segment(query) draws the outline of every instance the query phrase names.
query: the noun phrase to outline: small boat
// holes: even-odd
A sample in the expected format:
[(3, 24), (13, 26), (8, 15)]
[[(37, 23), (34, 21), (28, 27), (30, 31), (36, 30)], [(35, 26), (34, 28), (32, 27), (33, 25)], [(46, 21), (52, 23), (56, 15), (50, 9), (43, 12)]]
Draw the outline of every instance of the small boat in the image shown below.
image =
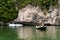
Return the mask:
[(21, 24), (9, 24), (9, 27), (15, 28), (13, 27), (17, 26), (15, 27), (24, 26)]
[(44, 26), (36, 26), (36, 28), (40, 28)]
[(42, 30), (46, 30), (46, 27), (44, 26), (36, 26), (36, 29)]

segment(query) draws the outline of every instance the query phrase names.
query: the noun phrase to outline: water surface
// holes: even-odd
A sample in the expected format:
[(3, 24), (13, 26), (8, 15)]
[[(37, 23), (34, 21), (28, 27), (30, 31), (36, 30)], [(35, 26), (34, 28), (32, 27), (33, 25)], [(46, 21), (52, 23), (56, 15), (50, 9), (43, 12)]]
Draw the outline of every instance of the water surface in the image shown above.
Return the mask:
[(34, 26), (25, 26), (21, 27), (17, 27), (13, 28), (5, 27), (0, 27), (0, 40), (60, 40), (60, 26), (46, 26), (46, 30), (42, 30), (38, 29), (40, 30), (36, 29), (36, 27)]
[(60, 40), (60, 27), (58, 26), (45, 26), (47, 27), (46, 30), (42, 30), (38, 29), (40, 30), (36, 29), (36, 27), (34, 26), (23, 26), (25, 27), (21, 27), (17, 28), (18, 38), (24, 39), (27, 40)]

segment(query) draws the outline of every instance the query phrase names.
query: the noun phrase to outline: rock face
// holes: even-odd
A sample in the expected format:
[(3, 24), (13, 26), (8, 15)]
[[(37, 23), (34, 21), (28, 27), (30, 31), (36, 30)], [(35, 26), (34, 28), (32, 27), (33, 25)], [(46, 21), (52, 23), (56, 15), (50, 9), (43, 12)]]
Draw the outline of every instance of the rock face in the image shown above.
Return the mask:
[(19, 13), (18, 16), (17, 21), (22, 21), (31, 22), (34, 18), (35, 20), (35, 16), (39, 16), (40, 18), (40, 16), (44, 17), (43, 12), (38, 8), (40, 7), (34, 7), (30, 5), (27, 5), (26, 7), (20, 10), (19, 9)]
[(39, 23), (43, 23), (41, 22), (46, 23), (55, 24), (56, 23), (55, 19), (56, 21), (57, 15), (56, 17), (57, 13), (57, 8), (53, 8), (53, 11), (48, 12), (47, 15), (44, 15), (44, 12), (38, 7), (40, 6), (34, 7), (30, 5), (27, 5), (26, 7), (19, 10), (18, 17), (15, 21), (20, 22), (29, 22), (33, 21)]

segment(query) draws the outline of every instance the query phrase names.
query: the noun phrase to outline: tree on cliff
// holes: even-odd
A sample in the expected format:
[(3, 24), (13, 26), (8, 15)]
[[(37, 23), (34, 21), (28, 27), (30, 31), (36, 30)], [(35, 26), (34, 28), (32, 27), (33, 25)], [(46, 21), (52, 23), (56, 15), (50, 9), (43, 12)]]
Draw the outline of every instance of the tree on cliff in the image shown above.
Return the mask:
[(37, 6), (37, 5), (41, 7), (42, 9), (47, 8), (45, 9), (49, 9), (49, 8), (52, 2), (53, 7), (54, 6), (56, 6), (58, 2), (58, 0), (19, 0), (17, 1), (20, 8), (24, 7), (28, 4), (31, 4), (33, 6)]
[[(52, 3), (51, 0), (0, 0), (0, 22), (8, 22), (16, 18), (18, 14), (18, 9), (25, 7), (27, 4), (31, 4), (33, 6), (39, 6), (43, 9), (49, 9), (50, 5), (51, 2), (53, 6), (56, 6), (57, 4), (57, 0), (52, 0)], [(16, 8), (17, 8), (17, 9), (16, 10)]]
[(0, 22), (8, 22), (16, 18), (17, 16), (18, 10), (16, 9), (14, 0), (0, 0)]

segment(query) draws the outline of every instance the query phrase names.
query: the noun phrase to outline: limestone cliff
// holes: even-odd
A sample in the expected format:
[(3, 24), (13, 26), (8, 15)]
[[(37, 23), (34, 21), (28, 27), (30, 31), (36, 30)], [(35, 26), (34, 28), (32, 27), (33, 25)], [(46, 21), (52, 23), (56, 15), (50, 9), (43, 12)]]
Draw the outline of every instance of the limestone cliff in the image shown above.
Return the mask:
[(15, 19), (15, 21), (20, 22), (29, 22), (33, 21), (39, 23), (43, 23), (41, 22), (46, 23), (55, 24), (56, 23), (55, 19), (57, 18), (57, 8), (53, 8), (53, 10), (48, 12), (47, 11), (47, 15), (44, 15), (44, 13), (40, 8), (39, 6), (35, 7), (30, 5), (27, 5), (26, 7), (19, 10), (18, 17), (19, 18)]

